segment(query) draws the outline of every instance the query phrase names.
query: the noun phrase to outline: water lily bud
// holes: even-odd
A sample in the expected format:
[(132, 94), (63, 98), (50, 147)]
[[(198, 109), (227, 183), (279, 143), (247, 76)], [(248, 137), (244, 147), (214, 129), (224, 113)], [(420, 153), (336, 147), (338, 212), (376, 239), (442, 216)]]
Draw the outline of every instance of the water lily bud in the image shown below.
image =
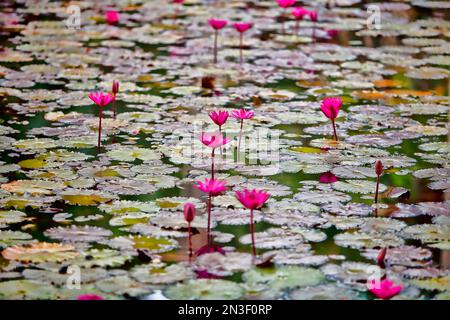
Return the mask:
[(191, 222), (194, 220), (195, 214), (195, 208), (194, 204), (190, 203), (185, 203), (184, 206), (184, 215), (185, 219), (187, 222)]
[(115, 94), (117, 94), (119, 91), (119, 81), (115, 80), (113, 80), (112, 88), (112, 92)]
[(379, 253), (377, 257), (377, 264), (381, 269), (385, 269), (385, 259), (387, 251), (387, 247), (384, 247)]
[(378, 177), (379, 176), (383, 173), (383, 166), (381, 161), (379, 160), (377, 160), (375, 164), (375, 171)]

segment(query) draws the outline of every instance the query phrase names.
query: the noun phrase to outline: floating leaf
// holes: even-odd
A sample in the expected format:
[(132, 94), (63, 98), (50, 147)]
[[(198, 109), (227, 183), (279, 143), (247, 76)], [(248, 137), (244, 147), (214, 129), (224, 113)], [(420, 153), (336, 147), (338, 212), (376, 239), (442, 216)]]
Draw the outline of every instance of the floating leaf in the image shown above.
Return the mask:
[(26, 262), (31, 262), (36, 263), (53, 261), (58, 262), (74, 258), (79, 255), (73, 246), (69, 245), (65, 245), (54, 243), (49, 243), (41, 242), (27, 245), (17, 246), (19, 245), (9, 247), (2, 251), (2, 255), (5, 259)]
[(103, 242), (113, 248), (124, 250), (129, 250), (144, 249), (154, 253), (166, 252), (175, 248), (179, 245), (175, 240), (167, 238), (161, 237), (134, 236), (133, 236), (127, 237), (117, 237), (110, 240)]
[(420, 240), (426, 243), (431, 242), (429, 243), (445, 241), (450, 241), (450, 225), (444, 225), (424, 224), (421, 225), (414, 225), (404, 228), (402, 232), (402, 236), (408, 239), (413, 239)]
[(16, 245), (20, 245), (32, 242), (34, 241), (32, 236), (30, 234), (18, 231), (14, 231), (6, 230), (7, 231), (0, 230), (0, 248)]
[(242, 277), (246, 284), (250, 288), (254, 287), (258, 288), (261, 284), (271, 289), (276, 291), (301, 287), (314, 286), (324, 282), (325, 278), (323, 273), (317, 269), (294, 266), (281, 266), (275, 269), (268, 269), (254, 268), (244, 273)]
[[(304, 238), (301, 234), (295, 233), (290, 232), (282, 229), (271, 228), (267, 230), (262, 232), (256, 232), (254, 236), (255, 238), (255, 244), (257, 248), (265, 249), (284, 248), (288, 248), (293, 247), (304, 242)], [(251, 234), (246, 235), (241, 237), (240, 242), (244, 244), (251, 244)]]
[(26, 220), (26, 214), (23, 212), (10, 210), (12, 211), (0, 211), (0, 225), (3, 224), (10, 224), (19, 223), (25, 220)]
[(423, 279), (411, 280), (410, 283), (422, 289), (428, 290), (432, 290), (445, 291), (449, 289), (450, 285), (450, 275), (447, 276), (429, 279)]
[(361, 298), (357, 292), (347, 288), (336, 285), (320, 285), (314, 287), (302, 288), (294, 290), (289, 293), (290, 298), (294, 300), (360, 300)]
[(210, 279), (199, 279), (195, 280), (190, 280), (182, 284), (177, 284), (168, 288), (164, 293), (169, 299), (194, 300), (233, 300), (238, 299), (243, 295), (244, 291), (240, 285), (234, 282), (226, 280)]
[(339, 234), (334, 237), (334, 241), (338, 246), (347, 247), (358, 249), (383, 248), (387, 246), (391, 246), (393, 247), (402, 245), (404, 242), (402, 239), (392, 234), (384, 233), (383, 234), (372, 232), (368, 233), (358, 232), (354, 232), (352, 233), (345, 233)]
[(52, 286), (44, 284), (40, 284), (29, 280), (12, 280), (10, 281), (0, 282), (0, 297), (3, 297), (5, 299), (24, 299), (53, 299), (57, 298), (57, 290)]
[[(375, 193), (376, 185), (376, 183), (371, 181), (363, 180), (351, 180), (347, 181), (338, 181), (332, 184), (333, 188), (339, 191), (346, 192), (365, 194)], [(379, 188), (379, 192), (383, 192), (386, 190), (386, 186), (380, 183)]]
[(193, 271), (188, 267), (184, 265), (180, 264), (174, 264), (169, 266), (163, 267), (150, 265), (148, 266), (138, 266), (131, 270), (130, 273), (133, 278), (142, 283), (151, 284), (169, 284), (182, 281), (193, 277), (194, 275)]
[(65, 228), (59, 227), (48, 229), (43, 233), (49, 238), (59, 240), (63, 242), (98, 242), (106, 238), (110, 237), (113, 233), (109, 230), (98, 227), (88, 226), (77, 226), (73, 225)]

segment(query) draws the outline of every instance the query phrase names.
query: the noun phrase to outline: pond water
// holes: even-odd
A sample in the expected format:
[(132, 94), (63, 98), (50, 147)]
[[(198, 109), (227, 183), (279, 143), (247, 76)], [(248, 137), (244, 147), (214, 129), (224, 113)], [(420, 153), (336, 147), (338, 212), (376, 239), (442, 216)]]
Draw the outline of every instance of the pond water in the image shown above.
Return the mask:
[[(180, 4), (169, 1), (110, 1), (106, 4), (80, 0), (75, 7), (59, 2), (22, 0), (1, 2), (0, 67), (0, 206), (0, 297), (4, 299), (76, 299), (87, 294), (109, 299), (375, 299), (368, 282), (390, 279), (402, 288), (391, 299), (448, 299), (450, 295), (450, 218), (449, 67), (449, 2), (441, 1), (372, 2), (355, 0), (315, 1), (313, 6), (299, 1), (284, 11), (275, 1), (225, 1), (187, 0)], [(194, 185), (211, 177), (211, 148), (201, 143), (200, 135), (218, 131), (208, 114), (221, 110), (231, 114), (219, 130), (231, 141), (214, 151), (214, 178), (226, 181), (226, 191), (212, 197), (212, 242), (207, 235), (208, 196)], [(271, 194), (267, 201), (253, 211), (256, 256), (252, 255), (250, 212), (236, 199), (235, 191), (258, 189)], [(335, 122), (337, 141), (334, 137), (332, 123), (320, 109), (323, 99), (338, 96), (343, 103)], [(114, 79), (119, 85), (113, 117), (113, 101), (100, 109), (89, 97), (90, 92), (111, 92)], [(213, 63), (214, 30), (207, 21), (213, 16), (229, 23), (217, 32), (217, 63)], [(182, 208), (190, 202), (196, 207), (190, 237)], [(377, 176), (374, 165), (379, 159), (383, 166), (379, 183), (378, 204), (374, 204)], [(231, 112), (242, 108), (253, 111), (253, 116), (240, 122)], [(309, 11), (297, 22), (291, 10), (300, 5)], [(252, 22), (241, 38), (233, 22)], [(101, 144), (98, 148), (99, 111), (102, 110)], [(387, 247), (385, 259), (376, 258)]]

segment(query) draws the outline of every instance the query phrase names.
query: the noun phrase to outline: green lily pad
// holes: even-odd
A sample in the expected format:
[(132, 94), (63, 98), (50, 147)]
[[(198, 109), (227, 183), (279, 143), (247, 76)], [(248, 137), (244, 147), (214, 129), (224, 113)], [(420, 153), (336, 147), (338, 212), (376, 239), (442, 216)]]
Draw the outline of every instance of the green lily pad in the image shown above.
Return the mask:
[(242, 277), (248, 287), (258, 287), (262, 285), (271, 289), (278, 290), (293, 289), (293, 288), (313, 286), (317, 285), (325, 281), (325, 276), (321, 271), (316, 269), (296, 266), (281, 266), (275, 269), (268, 269), (254, 268), (244, 273)]
[(177, 284), (166, 289), (164, 293), (168, 298), (178, 300), (235, 300), (240, 298), (244, 293), (244, 289), (238, 284), (232, 281), (216, 279), (198, 279), (196, 280), (190, 280), (185, 283)]

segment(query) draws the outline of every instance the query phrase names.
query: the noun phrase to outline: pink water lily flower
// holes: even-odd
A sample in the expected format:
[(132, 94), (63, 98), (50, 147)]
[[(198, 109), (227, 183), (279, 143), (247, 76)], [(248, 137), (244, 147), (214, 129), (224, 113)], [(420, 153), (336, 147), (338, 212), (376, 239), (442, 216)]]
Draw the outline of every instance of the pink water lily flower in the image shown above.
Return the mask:
[(112, 11), (107, 11), (105, 14), (105, 19), (108, 24), (113, 25), (118, 23), (119, 19), (119, 13), (116, 11), (110, 10)]
[(317, 11), (310, 11), (309, 10), (308, 15), (310, 19), (313, 23), (312, 32), (312, 38), (315, 43), (316, 35), (316, 23), (318, 20), (318, 15)]
[(212, 18), (208, 20), (209, 25), (214, 29), (217, 30), (219, 30), (223, 28), (227, 25), (228, 21), (223, 19), (216, 19)]
[(321, 109), (327, 118), (332, 119), (336, 119), (338, 115), (340, 109), (342, 105), (342, 100), (339, 98), (331, 97), (327, 97), (322, 101), (321, 105)]
[(207, 133), (203, 133), (200, 137), (200, 141), (205, 145), (214, 149), (222, 146), (230, 142), (232, 140), (229, 138), (225, 138), (222, 133), (218, 132), (216, 132), (211, 135)]
[(200, 141), (205, 145), (211, 148), (212, 148), (211, 153), (211, 178), (214, 179), (214, 169), (215, 149), (220, 147), (220, 148), (231, 141), (231, 139), (229, 138), (225, 138), (219, 130), (212, 135), (211, 135), (207, 133), (203, 133), (200, 137)]
[(332, 38), (338, 34), (338, 30), (334, 29), (330, 29), (328, 30), (327, 31), (327, 35)]
[(228, 111), (214, 111), (210, 113), (209, 116), (214, 123), (219, 126), (219, 131), (221, 127), (225, 122), (226, 122), (229, 116), (229, 115)]
[(287, 8), (293, 6), (295, 4), (296, 0), (277, 0), (278, 5), (283, 8)]
[(334, 136), (334, 140), (337, 141), (337, 135), (335, 123), (335, 120), (337, 117), (342, 104), (342, 100), (340, 98), (332, 97), (327, 97), (322, 101), (321, 105), (321, 109), (325, 116), (331, 120), (333, 128)]
[(105, 299), (101, 296), (96, 294), (82, 294), (84, 295), (80, 295), (75, 299), (80, 300), (103, 300)]
[(294, 15), (294, 16), (296, 20), (302, 20), (304, 16), (308, 15), (309, 13), (309, 11), (304, 8), (300, 6), (293, 8), (292, 14)]
[(293, 9), (292, 13), (294, 16), (296, 20), (295, 30), (295, 34), (298, 35), (299, 32), (300, 22), (303, 18), (305, 16), (309, 14), (309, 11), (305, 9), (302, 7), (298, 6)]
[(226, 26), (228, 22), (227, 20), (210, 18), (208, 21), (209, 25), (214, 29), (214, 45), (213, 49), (214, 57), (214, 63), (217, 63), (218, 47), (218, 31)]
[(252, 244), (252, 251), (253, 257), (256, 257), (256, 247), (255, 243), (254, 230), (253, 211), (262, 207), (267, 200), (271, 196), (264, 191), (260, 190), (256, 190), (254, 189), (250, 191), (246, 188), (243, 192), (240, 191), (236, 191), (236, 197), (241, 203), (245, 207), (250, 210), (250, 229)]
[(232, 113), (232, 117), (240, 120), (249, 119), (250, 119), (254, 116), (254, 112), (252, 110), (248, 110), (241, 108), (243, 109), (235, 110)]
[(251, 22), (247, 23), (234, 23), (233, 26), (240, 34), (240, 68), (242, 73), (243, 65), (243, 46), (244, 48), (243, 40), (243, 36), (244, 32), (251, 28), (254, 25)]
[(204, 192), (213, 196), (216, 196), (220, 194), (226, 190), (226, 181), (214, 179), (210, 179), (206, 178), (205, 179), (202, 183), (202, 181), (196, 181), (196, 183), (195, 187)]
[(311, 21), (316, 22), (318, 21), (318, 15), (317, 11), (309, 11), (308, 14), (310, 18)]
[(100, 92), (94, 92), (89, 94), (89, 98), (96, 104), (100, 107), (103, 107), (107, 105), (112, 101), (114, 100), (114, 96), (108, 93), (107, 94)]
[(212, 244), (211, 227), (211, 217), (212, 201), (212, 197), (220, 194), (226, 190), (226, 181), (218, 180), (211, 178), (212, 179), (205, 178), (204, 182), (200, 181), (196, 181), (195, 187), (204, 192), (208, 194), (207, 211), (208, 220), (207, 221), (208, 248), (210, 248)]
[(246, 119), (250, 119), (254, 116), (254, 112), (251, 110), (246, 110), (242, 108), (243, 109), (235, 110), (232, 113), (232, 117), (236, 119), (240, 120), (240, 130), (238, 143), (237, 150), (238, 156), (238, 160), (240, 157), (240, 148), (243, 130), (243, 121)]
[(253, 210), (258, 209), (264, 205), (264, 204), (270, 196), (269, 194), (264, 191), (260, 190), (254, 190), (256, 189), (250, 190), (246, 189), (242, 192), (240, 191), (236, 191), (236, 196), (237, 198), (241, 203), (243, 205), (248, 209)]
[(99, 118), (98, 139), (98, 149), (100, 149), (101, 143), (102, 120), (102, 110), (104, 106), (108, 105), (111, 101), (115, 100), (114, 96), (110, 94), (106, 94), (99, 92), (89, 93), (89, 98), (96, 104), (100, 107), (99, 110)]
[(253, 23), (249, 22), (247, 23), (234, 23), (233, 26), (238, 32), (243, 33), (250, 29), (253, 25)]
[(325, 172), (320, 175), (319, 180), (320, 183), (333, 183), (338, 181), (338, 180), (337, 176), (333, 174), (334, 173), (327, 171), (329, 172)]
[(368, 290), (374, 294), (377, 298), (385, 300), (389, 299), (397, 295), (402, 291), (403, 287), (401, 284), (396, 284), (392, 281), (388, 279), (385, 279), (380, 281), (379, 285), (374, 281), (376, 280), (372, 280), (372, 284), (371, 282), (372, 288)]

